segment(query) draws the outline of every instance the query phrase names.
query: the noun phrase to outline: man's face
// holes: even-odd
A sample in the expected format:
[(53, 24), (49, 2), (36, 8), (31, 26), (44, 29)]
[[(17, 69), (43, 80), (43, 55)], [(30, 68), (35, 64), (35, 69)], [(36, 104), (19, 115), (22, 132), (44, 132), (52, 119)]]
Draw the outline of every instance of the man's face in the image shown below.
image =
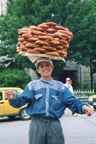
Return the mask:
[(39, 63), (37, 71), (41, 76), (42, 78), (47, 77), (51, 77), (51, 73), (52, 73), (54, 67), (49, 63), (47, 62), (43, 62)]
[(70, 86), (71, 85), (71, 81), (69, 80), (67, 80), (67, 82)]

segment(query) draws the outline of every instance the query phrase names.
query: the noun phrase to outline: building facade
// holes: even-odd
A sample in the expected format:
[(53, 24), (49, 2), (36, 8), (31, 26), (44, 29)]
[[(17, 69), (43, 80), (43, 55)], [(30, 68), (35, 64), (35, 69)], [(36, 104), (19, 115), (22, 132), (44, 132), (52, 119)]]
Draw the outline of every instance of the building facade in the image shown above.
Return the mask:
[(72, 81), (72, 85), (74, 89), (91, 89), (91, 80), (90, 71), (90, 67), (87, 67), (83, 65), (79, 64), (76, 63), (78, 62), (70, 61), (66, 61), (66, 65), (64, 67), (64, 71), (60, 74), (59, 75), (58, 79), (64, 83), (66, 82), (66, 78), (69, 77), (70, 77)]
[(3, 15), (1, 14), (5, 15), (6, 13), (6, 4), (7, 0), (0, 0), (0, 15)]

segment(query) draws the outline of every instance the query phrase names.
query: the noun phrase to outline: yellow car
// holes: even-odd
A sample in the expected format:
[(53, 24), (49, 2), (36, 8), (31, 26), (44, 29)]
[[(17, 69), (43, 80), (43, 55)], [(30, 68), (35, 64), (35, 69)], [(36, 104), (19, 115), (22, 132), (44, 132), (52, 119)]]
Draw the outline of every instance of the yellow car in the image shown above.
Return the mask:
[(26, 109), (27, 105), (25, 105), (22, 107), (18, 108), (14, 108), (10, 105), (9, 104), (9, 103), (5, 94), (5, 91), (6, 93), (9, 89), (10, 90), (15, 94), (19, 94), (23, 92), (24, 91), (20, 88), (12, 87), (6, 87), (4, 88), (0, 88), (0, 117), (5, 117), (6, 116), (10, 118), (11, 119), (16, 118), (14, 117), (18, 116), (21, 118), (19, 119), (25, 120), (29, 120), (30, 118), (30, 116), (26, 113)]
[(93, 107), (96, 111), (96, 95), (93, 95), (89, 97), (88, 101), (89, 105), (93, 106)]

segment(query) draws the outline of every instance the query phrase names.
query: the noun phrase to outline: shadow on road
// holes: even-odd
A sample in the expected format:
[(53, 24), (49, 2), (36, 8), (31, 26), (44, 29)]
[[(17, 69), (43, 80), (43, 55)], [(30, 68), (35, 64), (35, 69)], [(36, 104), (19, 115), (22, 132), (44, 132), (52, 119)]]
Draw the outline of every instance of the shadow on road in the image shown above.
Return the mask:
[(13, 118), (15, 119), (10, 119), (7, 117), (3, 118), (0, 118), (0, 123), (7, 122), (12, 122), (19, 121), (23, 121), (18, 117)]

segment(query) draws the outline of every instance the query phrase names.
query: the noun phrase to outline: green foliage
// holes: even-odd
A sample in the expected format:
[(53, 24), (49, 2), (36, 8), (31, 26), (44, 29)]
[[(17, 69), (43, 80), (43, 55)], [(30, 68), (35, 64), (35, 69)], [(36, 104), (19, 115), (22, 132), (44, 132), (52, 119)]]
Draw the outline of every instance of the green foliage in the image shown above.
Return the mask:
[[(8, 0), (7, 6), (7, 10), (6, 15), (4, 15), (0, 16), (0, 41), (1, 39), (0, 48), (0, 56), (7, 55), (7, 53), (10, 58), (12, 58), (13, 56), (14, 60), (11, 60), (5, 61), (4, 65), (10, 63), (9, 68), (16, 67), (23, 69), (25, 66), (34, 68), (34, 67), (33, 63), (32, 65), (29, 59), (21, 56), (16, 53), (16, 50), (18, 38), (18, 29), (22, 28), (23, 27), (28, 27), (31, 25), (37, 25), (43, 22), (46, 22), (51, 21), (55, 22), (59, 25), (66, 27), (71, 31), (72, 31), (74, 35), (70, 43), (70, 47), (68, 50), (68, 55), (66, 59), (70, 60), (74, 60), (82, 64), (87, 66), (90, 65), (90, 61), (95, 58), (96, 58), (96, 51), (95, 47), (96, 43), (96, 4), (95, 0), (66, 0), (21, 0), (23, 1), (17, 0)], [(58, 66), (56, 63), (56, 68), (59, 73)], [(57, 74), (56, 71), (55, 74)]]
[(90, 84), (88, 82), (84, 82), (83, 85), (83, 86), (82, 90), (86, 90), (84, 89), (89, 90), (90, 88)]
[(26, 74), (24, 71), (17, 69), (6, 69), (8, 70), (5, 69), (4, 71), (0, 72), (0, 87), (19, 87), (23, 89), (24, 89), (27, 84), (31, 81), (31, 77), (27, 75)]
[[(96, 51), (95, 47), (96, 43), (96, 4), (95, 0), (84, 0), (83, 2), (79, 1), (77, 5), (77, 3), (75, 3), (74, 7), (72, 11), (72, 14), (68, 16), (66, 21), (65, 24), (65, 25), (69, 25), (69, 27), (72, 31), (74, 35), (72, 40), (70, 44), (70, 49), (68, 51), (68, 59), (74, 59), (78, 62), (82, 64), (87, 66), (90, 65), (90, 61), (96, 57)], [(74, 18), (73, 16), (74, 14)]]
[(66, 64), (62, 61), (58, 61), (54, 60), (53, 62), (54, 68), (52, 75), (55, 76), (56, 76), (61, 72), (62, 72), (65, 65)]

